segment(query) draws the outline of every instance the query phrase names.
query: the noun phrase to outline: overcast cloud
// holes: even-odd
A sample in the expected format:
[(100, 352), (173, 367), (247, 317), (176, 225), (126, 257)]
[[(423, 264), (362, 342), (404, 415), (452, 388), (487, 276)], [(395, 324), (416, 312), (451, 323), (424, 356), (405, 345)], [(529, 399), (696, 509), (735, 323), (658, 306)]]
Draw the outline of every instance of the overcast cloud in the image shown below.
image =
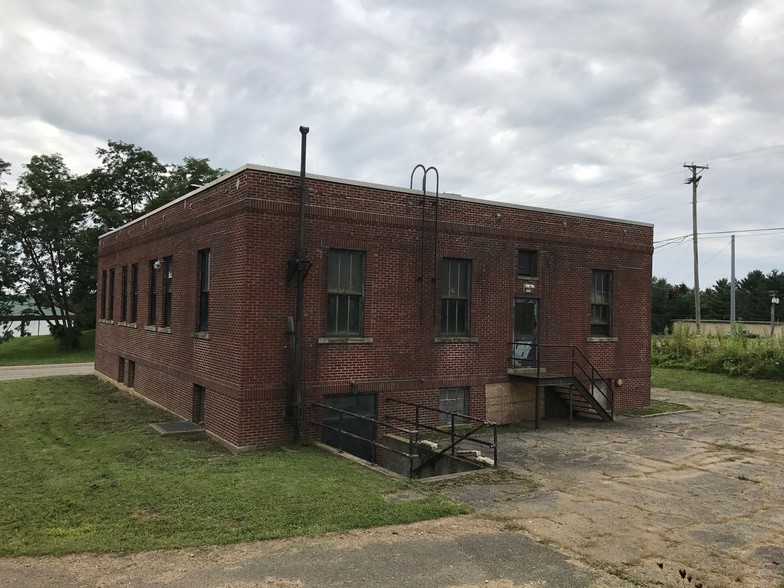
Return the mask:
[[(299, 124), (310, 125), (308, 170), (315, 173), (405, 187), (416, 163), (438, 166), (443, 192), (654, 223), (657, 241), (691, 233), (691, 187), (684, 185), (684, 161), (711, 165), (699, 186), (699, 232), (730, 231), (784, 226), (784, 120), (782, 116), (784, 3), (779, 0), (652, 1), (604, 0), (500, 0), (439, 2), (334, 0), (201, 2), (174, 0), (0, 0), (3, 18), (0, 22), (0, 157), (12, 162), (16, 175), (33, 154), (60, 152), (74, 172), (86, 172), (97, 164), (95, 150), (109, 139), (127, 141), (151, 150), (164, 162), (180, 162), (184, 156), (209, 157), (213, 164), (231, 169), (247, 163), (299, 169)], [(753, 269), (784, 269), (784, 231), (762, 236), (737, 233), (737, 277)], [(729, 235), (707, 236), (700, 241), (701, 287), (730, 275)], [(693, 285), (690, 240), (655, 250), (654, 274)]]

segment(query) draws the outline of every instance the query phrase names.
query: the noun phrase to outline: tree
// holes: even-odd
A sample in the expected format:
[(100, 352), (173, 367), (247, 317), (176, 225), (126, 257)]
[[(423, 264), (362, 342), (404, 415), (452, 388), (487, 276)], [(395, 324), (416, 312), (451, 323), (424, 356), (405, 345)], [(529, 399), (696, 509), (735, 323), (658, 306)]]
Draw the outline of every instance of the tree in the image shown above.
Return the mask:
[(721, 278), (711, 287), (701, 293), (701, 315), (704, 320), (730, 320), (730, 310), (731, 288), (729, 281), (725, 278)]
[(224, 168), (211, 168), (208, 158), (202, 158), (184, 157), (182, 165), (171, 164), (167, 166), (168, 173), (164, 179), (162, 187), (157, 195), (148, 201), (144, 209), (145, 213), (156, 209), (178, 198), (202, 185), (211, 182), (227, 172)]
[(16, 190), (3, 189), (0, 201), (0, 226), (4, 227), (2, 237), (9, 277), (14, 282), (7, 286), (17, 298), (25, 300), (40, 315), (45, 315), (51, 331), (62, 348), (78, 347), (80, 331), (72, 313), (71, 293), (75, 280), (74, 260), (78, 251), (78, 236), (85, 226), (87, 210), (78, 193), (75, 180), (59, 154), (33, 156), (18, 181)]
[(85, 195), (91, 198), (96, 222), (107, 230), (118, 227), (134, 219), (142, 213), (147, 202), (156, 195), (162, 187), (166, 168), (153, 153), (129, 143), (109, 140), (107, 148), (97, 148), (96, 153), (101, 159), (101, 165), (90, 172), (84, 179), (82, 186)]
[(690, 318), (694, 316), (694, 306), (693, 291), (684, 285), (672, 285), (664, 278), (658, 278), (654, 276), (652, 280), (652, 308), (651, 325), (653, 333), (662, 333), (672, 328), (673, 321), (679, 319)]
[[(16, 268), (13, 262), (13, 251), (11, 247), (9, 229), (7, 222), (1, 222), (0, 227), (0, 316), (10, 317), (13, 313), (15, 303), (19, 301), (19, 297), (13, 291), (13, 287), (16, 281)], [(5, 204), (8, 197), (4, 177), (10, 173), (11, 164), (0, 158), (0, 220), (5, 218), (3, 212)], [(13, 334), (10, 328), (11, 320), (0, 318), (0, 343), (12, 338)]]

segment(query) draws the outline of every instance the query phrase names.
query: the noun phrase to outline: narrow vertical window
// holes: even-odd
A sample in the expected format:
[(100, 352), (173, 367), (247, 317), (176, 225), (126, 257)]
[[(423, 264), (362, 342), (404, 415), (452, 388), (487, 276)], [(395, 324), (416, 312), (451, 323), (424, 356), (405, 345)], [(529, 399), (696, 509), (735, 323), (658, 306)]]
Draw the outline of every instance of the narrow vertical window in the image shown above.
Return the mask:
[(108, 311), (107, 315), (109, 320), (114, 320), (115, 284), (115, 269), (113, 268), (109, 270), (109, 286)]
[(465, 336), (469, 334), (470, 290), (471, 260), (451, 259), (444, 258), (442, 267), (441, 334), (449, 336)]
[(101, 276), (101, 296), (100, 319), (106, 319), (106, 313), (107, 291), (107, 271), (102, 269)]
[(197, 331), (208, 331), (209, 304), (210, 278), (211, 268), (211, 251), (208, 249), (198, 251), (199, 287), (198, 304)]
[(328, 295), (327, 322), (326, 331), (328, 335), (348, 336), (353, 335), (361, 335), (362, 329), (362, 317), (364, 282), (364, 253), (359, 251), (330, 250), (328, 260), (328, 278), (327, 291)]
[(157, 318), (157, 270), (156, 266), (159, 262), (156, 260), (151, 260), (149, 263), (149, 285), (148, 308), (148, 318), (147, 325), (155, 325)]
[(130, 321), (135, 324), (137, 321), (138, 299), (138, 264), (132, 264), (131, 269), (131, 298)]
[(173, 276), (172, 257), (165, 257), (163, 267), (164, 271), (163, 280), (164, 290), (163, 327), (171, 327), (172, 301), (172, 288)]
[(596, 336), (610, 336), (611, 330), (612, 280), (612, 271), (594, 270), (592, 274), (591, 305), (591, 335)]
[(121, 307), (120, 318), (121, 322), (127, 322), (127, 314), (128, 292), (128, 267), (123, 265), (121, 272)]

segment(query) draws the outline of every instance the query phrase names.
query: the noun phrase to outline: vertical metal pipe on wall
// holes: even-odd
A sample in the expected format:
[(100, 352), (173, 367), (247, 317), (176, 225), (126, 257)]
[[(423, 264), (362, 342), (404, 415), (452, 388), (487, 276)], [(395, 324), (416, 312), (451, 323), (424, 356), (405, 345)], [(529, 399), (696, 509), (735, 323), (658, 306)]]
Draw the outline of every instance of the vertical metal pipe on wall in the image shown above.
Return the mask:
[(303, 358), (302, 328), (304, 300), (304, 276), (306, 269), (305, 236), (306, 154), (308, 127), (300, 126), (301, 140), (301, 167), (300, 178), (298, 247), (295, 255), (296, 271), (297, 276), (294, 345), (293, 396), (290, 411), (293, 427), (293, 443), (299, 443), (301, 432), (301, 423), (303, 415), (303, 376), (302, 372)]

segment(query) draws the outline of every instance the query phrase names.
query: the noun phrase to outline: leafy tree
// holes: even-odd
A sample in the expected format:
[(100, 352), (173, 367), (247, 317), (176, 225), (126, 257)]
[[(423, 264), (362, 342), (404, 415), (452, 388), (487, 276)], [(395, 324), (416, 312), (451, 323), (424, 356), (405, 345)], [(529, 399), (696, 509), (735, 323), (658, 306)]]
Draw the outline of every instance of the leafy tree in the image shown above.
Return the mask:
[(157, 194), (163, 185), (166, 168), (153, 153), (129, 143), (109, 140), (106, 148), (97, 148), (96, 153), (101, 159), (101, 165), (90, 172), (84, 179), (82, 189), (92, 200), (94, 214), (97, 222), (107, 230), (120, 226), (134, 219), (142, 213), (147, 202)]
[[(19, 297), (13, 293), (13, 287), (17, 280), (16, 275), (16, 268), (13, 262), (13, 254), (8, 225), (4, 221), (0, 225), (0, 317), (13, 315), (14, 303), (19, 301)], [(5, 219), (4, 208), (8, 198), (4, 176), (10, 173), (11, 164), (0, 158), (0, 219)], [(0, 319), (0, 343), (9, 339), (13, 336), (10, 326), (10, 319)]]
[(672, 285), (664, 278), (658, 278), (654, 276), (652, 280), (652, 321), (651, 325), (653, 333), (662, 333), (667, 329), (671, 329), (674, 321), (678, 319), (690, 318), (694, 316), (694, 306), (693, 291), (684, 285)]
[(71, 295), (75, 279), (74, 261), (78, 252), (78, 236), (85, 226), (87, 210), (78, 193), (75, 179), (59, 154), (33, 156), (18, 181), (16, 190), (3, 190), (0, 202), (0, 226), (4, 227), (2, 244), (9, 266), (9, 276), (15, 282), (10, 285), (17, 297), (27, 300), (40, 316), (46, 313), (51, 332), (62, 348), (78, 347), (80, 331), (72, 311)]
[(227, 173), (224, 168), (211, 168), (208, 158), (201, 158), (185, 157), (182, 164), (172, 164), (167, 166), (168, 173), (163, 181), (162, 187), (157, 195), (148, 201), (144, 209), (145, 213), (156, 209), (176, 199), (193, 190), (196, 186), (200, 186), (210, 182)]

